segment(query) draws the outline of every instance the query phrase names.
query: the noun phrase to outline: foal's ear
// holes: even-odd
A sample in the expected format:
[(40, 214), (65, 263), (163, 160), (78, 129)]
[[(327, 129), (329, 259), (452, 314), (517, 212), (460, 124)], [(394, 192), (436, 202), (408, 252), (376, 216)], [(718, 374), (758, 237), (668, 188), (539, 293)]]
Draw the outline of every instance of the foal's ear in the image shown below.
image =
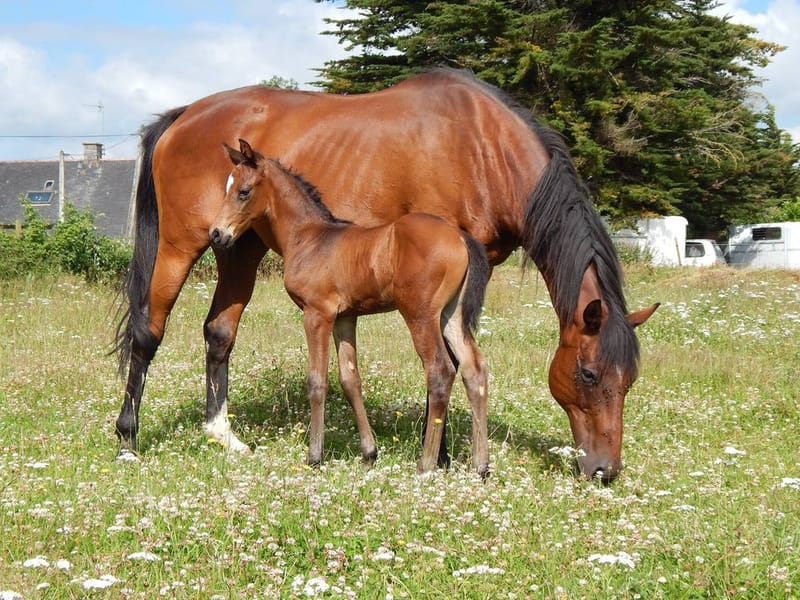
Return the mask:
[(248, 167), (256, 168), (258, 162), (263, 161), (264, 157), (261, 154), (254, 150), (246, 140), (239, 138), (240, 147), (240, 151), (245, 160), (242, 162), (246, 162)]
[(230, 159), (235, 166), (244, 163), (246, 159), (242, 152), (228, 145), (227, 143), (223, 142), (223, 145), (228, 154)]

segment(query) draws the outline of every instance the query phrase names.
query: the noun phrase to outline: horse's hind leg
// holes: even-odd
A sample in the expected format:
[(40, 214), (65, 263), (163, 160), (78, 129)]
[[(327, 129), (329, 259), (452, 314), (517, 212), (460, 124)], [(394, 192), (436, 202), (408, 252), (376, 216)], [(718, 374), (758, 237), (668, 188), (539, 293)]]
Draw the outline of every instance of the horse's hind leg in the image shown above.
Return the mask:
[(340, 381), (346, 397), (354, 413), (360, 437), (360, 444), (363, 461), (371, 466), (377, 459), (377, 450), (373, 435), (364, 406), (361, 381), (357, 363), (356, 336), (356, 317), (339, 317), (335, 322), (333, 331), (338, 360)]
[(448, 348), (461, 368), (462, 379), (472, 410), (472, 460), (474, 469), (485, 479), (489, 474), (487, 396), (488, 374), (485, 359), (476, 344), (471, 332), (463, 326), (460, 307), (456, 306), (453, 311), (447, 310), (443, 316), (443, 332)]
[(194, 255), (177, 251), (162, 240), (159, 244), (148, 293), (147, 313), (148, 317), (147, 325), (132, 335), (129, 371), (123, 403), (115, 425), (120, 444), (118, 459), (124, 460), (132, 458), (138, 450), (139, 409), (143, 393), (148, 368), (163, 338), (166, 321), (192, 266), (202, 252), (202, 248)]
[(253, 232), (248, 232), (239, 239), (231, 249), (216, 252), (219, 277), (211, 307), (204, 324), (204, 336), (206, 344), (206, 396), (205, 433), (229, 450), (240, 452), (249, 452), (249, 447), (238, 439), (231, 429), (227, 410), (228, 388), (228, 367), (229, 357), (234, 345), (242, 312), (251, 298), (255, 283), (258, 266), (266, 251), (264, 245)]

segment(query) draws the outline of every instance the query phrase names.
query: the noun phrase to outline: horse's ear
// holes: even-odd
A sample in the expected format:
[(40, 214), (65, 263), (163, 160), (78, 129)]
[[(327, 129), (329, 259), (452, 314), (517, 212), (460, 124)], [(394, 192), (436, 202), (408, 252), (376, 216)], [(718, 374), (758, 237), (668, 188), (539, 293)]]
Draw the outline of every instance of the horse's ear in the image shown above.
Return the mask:
[(660, 305), (660, 303), (656, 303), (649, 307), (633, 313), (628, 314), (626, 317), (628, 323), (635, 327), (642, 324), (650, 318), (650, 317)]
[(236, 166), (246, 161), (245, 156), (238, 150), (228, 145), (227, 143), (223, 142), (223, 145), (227, 152), (233, 164)]
[(595, 299), (588, 303), (585, 308), (583, 313), (584, 329), (584, 333), (588, 335), (595, 335), (599, 332), (602, 322), (602, 304), (600, 299)]

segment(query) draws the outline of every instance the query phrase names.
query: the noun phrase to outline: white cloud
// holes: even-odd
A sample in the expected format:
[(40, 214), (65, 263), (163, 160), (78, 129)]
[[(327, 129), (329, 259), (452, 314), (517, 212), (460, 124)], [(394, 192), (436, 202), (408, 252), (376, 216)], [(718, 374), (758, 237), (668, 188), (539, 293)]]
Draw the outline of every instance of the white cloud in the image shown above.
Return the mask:
[(749, 25), (757, 29), (756, 38), (783, 45), (787, 48), (775, 56), (767, 67), (756, 71), (757, 75), (765, 81), (758, 89), (775, 108), (778, 126), (790, 132), (795, 142), (800, 144), (800, 88), (796, 84), (797, 65), (800, 64), (800, 0), (774, 0), (762, 3), (762, 8), (755, 10), (748, 7), (752, 4), (738, 0), (722, 1), (714, 13), (721, 15), (729, 15), (733, 22)]
[[(57, 158), (59, 150), (80, 154), (82, 141), (92, 141), (92, 134), (130, 134), (154, 119), (154, 115), (221, 90), (256, 83), (275, 75), (296, 80), (303, 88), (318, 77), (312, 69), (322, 67), (325, 61), (345, 55), (334, 36), (322, 36), (324, 17), (341, 16), (343, 10), (330, 3), (248, 0), (226, 4), (228, 21), (216, 23), (209, 19), (140, 27), (96, 22), (83, 28), (47, 23), (0, 28), (0, 136), (0, 160)], [(135, 157), (138, 138), (123, 136), (103, 139), (108, 157)], [(39, 136), (43, 135), (81, 136), (76, 138), (36, 139), (9, 136)]]
[[(341, 18), (345, 13), (336, 3), (289, 0), (233, 0), (224, 4), (194, 0), (184, 23), (175, 19), (177, 0), (165, 0), (170, 17), (137, 17), (135, 24), (129, 17), (112, 14), (118, 5), (111, 3), (87, 22), (58, 18), (58, 11), (69, 10), (69, 5), (48, 2), (49, 10), (41, 10), (42, 22), (0, 26), (0, 137), (0, 160), (27, 159), (56, 159), (59, 150), (79, 155), (82, 141), (92, 141), (91, 134), (131, 134), (154, 119), (155, 114), (224, 89), (257, 83), (274, 75), (297, 80), (304, 88), (318, 77), (312, 70), (346, 54), (335, 36), (320, 36), (320, 32), (331, 27), (322, 22), (324, 17)], [(779, 126), (792, 132), (794, 139), (800, 141), (800, 90), (794, 83), (795, 65), (800, 64), (800, 0), (772, 0), (760, 11), (747, 11), (742, 0), (728, 0), (717, 9), (718, 14), (730, 14), (734, 21), (757, 26), (760, 38), (789, 46), (762, 74), (767, 81), (760, 90), (775, 107)], [(137, 153), (136, 136), (103, 138), (108, 157), (132, 157)], [(36, 135), (71, 135), (75, 138), (37, 139), (7, 136), (32, 136)], [(53, 23), (43, 22), (52, 14)], [(220, 8), (226, 12), (214, 17)]]

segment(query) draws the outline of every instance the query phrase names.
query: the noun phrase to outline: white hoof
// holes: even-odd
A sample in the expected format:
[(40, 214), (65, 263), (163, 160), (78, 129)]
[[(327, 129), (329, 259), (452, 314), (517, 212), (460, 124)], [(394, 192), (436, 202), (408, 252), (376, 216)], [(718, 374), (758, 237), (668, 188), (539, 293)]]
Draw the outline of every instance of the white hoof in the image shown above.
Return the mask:
[(138, 455), (131, 450), (126, 448), (120, 450), (116, 458), (116, 462), (133, 463), (137, 463), (141, 461)]
[(206, 424), (204, 428), (206, 435), (229, 451), (241, 454), (250, 454), (251, 450), (247, 445), (240, 441), (232, 431), (227, 416), (222, 417), (218, 417), (211, 422)]

